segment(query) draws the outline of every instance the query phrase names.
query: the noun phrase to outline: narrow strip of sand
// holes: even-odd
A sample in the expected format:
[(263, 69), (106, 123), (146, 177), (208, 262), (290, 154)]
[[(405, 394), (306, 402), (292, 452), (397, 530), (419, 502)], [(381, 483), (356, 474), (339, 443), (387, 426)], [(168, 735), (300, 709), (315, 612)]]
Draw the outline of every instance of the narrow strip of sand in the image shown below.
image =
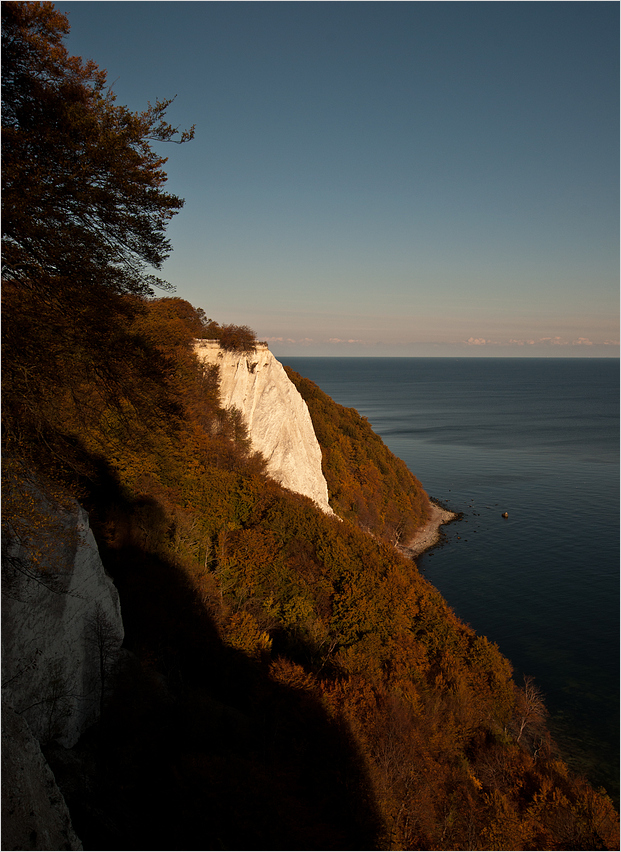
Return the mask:
[(459, 515), (443, 508), (430, 500), (430, 517), (426, 524), (417, 531), (412, 539), (405, 545), (397, 545), (397, 549), (404, 555), (412, 559), (414, 559), (438, 542), (440, 538), (440, 527), (444, 524), (456, 519), (460, 516)]

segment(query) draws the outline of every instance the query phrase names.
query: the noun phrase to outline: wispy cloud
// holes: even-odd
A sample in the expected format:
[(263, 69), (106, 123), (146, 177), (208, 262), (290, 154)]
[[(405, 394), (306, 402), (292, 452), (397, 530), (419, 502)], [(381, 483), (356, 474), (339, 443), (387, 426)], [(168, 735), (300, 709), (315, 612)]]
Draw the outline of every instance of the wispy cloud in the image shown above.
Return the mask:
[(587, 337), (579, 337), (572, 340), (563, 338), (559, 335), (552, 337), (543, 337), (536, 339), (531, 338), (517, 339), (513, 338), (506, 340), (493, 340), (486, 338), (480, 338), (470, 337), (465, 343), (470, 346), (542, 346), (546, 347), (569, 346), (618, 345), (618, 341), (607, 340), (598, 344)]

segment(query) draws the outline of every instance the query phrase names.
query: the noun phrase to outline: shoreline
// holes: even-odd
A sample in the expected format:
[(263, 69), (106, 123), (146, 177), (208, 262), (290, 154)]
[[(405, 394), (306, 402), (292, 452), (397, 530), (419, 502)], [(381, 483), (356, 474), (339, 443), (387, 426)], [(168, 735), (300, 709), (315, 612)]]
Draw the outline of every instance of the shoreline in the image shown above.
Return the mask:
[(456, 520), (460, 517), (460, 513), (456, 513), (444, 508), (437, 502), (430, 498), (430, 504), (431, 512), (430, 517), (426, 524), (418, 530), (410, 541), (405, 545), (397, 545), (397, 549), (405, 556), (413, 560), (424, 552), (438, 543), (441, 537), (441, 527), (446, 524)]

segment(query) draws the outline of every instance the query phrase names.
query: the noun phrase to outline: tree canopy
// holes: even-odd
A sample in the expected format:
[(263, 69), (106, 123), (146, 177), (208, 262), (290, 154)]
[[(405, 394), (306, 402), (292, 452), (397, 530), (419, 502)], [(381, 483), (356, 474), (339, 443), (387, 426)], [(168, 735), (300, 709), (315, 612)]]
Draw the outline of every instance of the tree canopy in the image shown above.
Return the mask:
[(221, 327), (220, 332), (218, 336), (221, 347), (228, 351), (251, 352), (255, 351), (257, 342), (256, 335), (247, 325), (241, 326), (233, 324), (228, 324)]
[(115, 95), (106, 84), (106, 73), (95, 64), (70, 55), (61, 41), (70, 29), (66, 18), (47, 3), (3, 2), (2, 7), (2, 142), (3, 150), (2, 217), (3, 279), (19, 286), (57, 295), (70, 290), (73, 299), (86, 287), (102, 285), (119, 293), (149, 294), (153, 285), (166, 288), (167, 284), (148, 272), (150, 267), (158, 271), (171, 250), (164, 231), (168, 220), (183, 206), (183, 200), (165, 191), (165, 159), (151, 147), (154, 142), (185, 141), (193, 137), (193, 129), (182, 133), (165, 121), (165, 113), (172, 100), (159, 100), (139, 114), (115, 103)]
[(102, 71), (92, 62), (70, 55), (62, 42), (69, 30), (68, 20), (49, 3), (2, 2), (2, 200), (3, 402), (3, 447), (15, 456), (26, 452), (39, 469), (47, 469), (52, 459), (75, 464), (74, 440), (78, 422), (95, 424), (110, 405), (140, 413), (133, 420), (145, 422), (155, 413), (152, 404), (156, 397), (169, 412), (172, 408), (166, 392), (167, 362), (134, 323), (153, 287), (171, 288), (150, 273), (160, 268), (171, 248), (164, 232), (168, 221), (184, 205), (181, 198), (166, 192), (165, 158), (154, 150), (154, 143), (190, 140), (194, 130), (181, 133), (164, 121), (170, 100), (158, 101), (139, 114), (118, 105)]

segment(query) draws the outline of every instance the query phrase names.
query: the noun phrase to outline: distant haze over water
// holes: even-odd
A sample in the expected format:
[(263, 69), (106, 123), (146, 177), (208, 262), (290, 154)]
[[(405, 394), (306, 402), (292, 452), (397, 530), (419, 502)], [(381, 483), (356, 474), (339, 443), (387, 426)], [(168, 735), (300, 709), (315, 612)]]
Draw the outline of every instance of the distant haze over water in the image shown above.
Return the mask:
[(429, 493), (464, 515), (463, 520), (445, 527), (445, 543), (417, 560), (420, 569), (441, 592), (460, 617), (495, 642), (514, 665), (516, 681), (524, 674), (533, 675), (546, 697), (552, 731), (574, 769), (585, 773), (596, 786), (604, 785), (618, 805), (619, 747), (619, 361), (610, 359), (282, 358), (283, 362), (315, 382), (338, 403), (358, 409), (397, 456), (404, 460)]

